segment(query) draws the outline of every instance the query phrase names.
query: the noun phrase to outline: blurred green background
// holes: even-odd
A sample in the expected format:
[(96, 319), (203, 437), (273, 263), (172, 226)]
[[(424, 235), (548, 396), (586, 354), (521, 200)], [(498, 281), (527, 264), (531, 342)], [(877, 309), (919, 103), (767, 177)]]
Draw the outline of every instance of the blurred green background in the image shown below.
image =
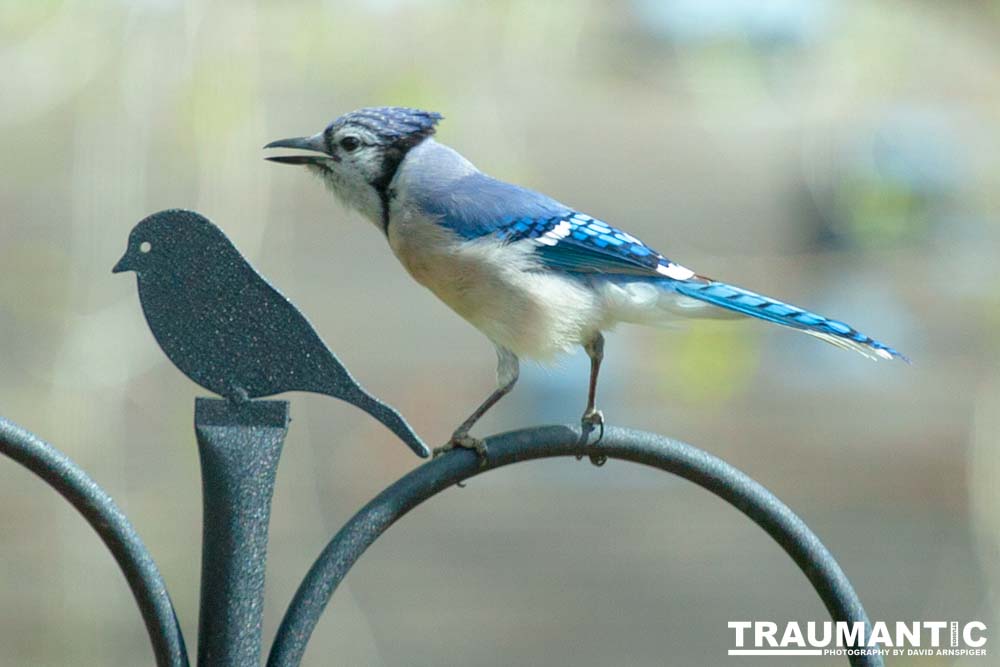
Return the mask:
[[(493, 175), (538, 189), (639, 236), (670, 257), (700, 271), (838, 317), (909, 354), (915, 364), (876, 363), (758, 321), (689, 325), (670, 332), (626, 327), (609, 337), (601, 403), (611, 422), (678, 437), (722, 456), (772, 489), (811, 525), (839, 559), (875, 620), (983, 620), (997, 628), (1000, 381), (999, 373), (1000, 3), (672, 0), (594, 3), (373, 0), (366, 2), (2, 1), (0, 10), (0, 413), (56, 443), (104, 485), (136, 524), (170, 586), (191, 650), (196, 637), (200, 528), (200, 481), (191, 422), (197, 388), (166, 361), (144, 324), (132, 278), (110, 274), (135, 221), (163, 207), (193, 207), (215, 220), (263, 273), (299, 306), (362, 382), (403, 411), (426, 439), (438, 445), (493, 385), (493, 355), (485, 339), (406, 276), (375, 229), (341, 207), (304, 171), (265, 163), (261, 146), (272, 139), (313, 133), (340, 114), (363, 105), (410, 105), (444, 113), (438, 136)], [(307, 665), (756, 665), (762, 662), (728, 657), (730, 620), (825, 620), (825, 611), (803, 575), (762, 531), (706, 492), (668, 475), (613, 461), (603, 468), (560, 460), (511, 467), (444, 493), (391, 529), (359, 563), (334, 598), (309, 648)], [(0, 462), (0, 665), (150, 665), (144, 628), (121, 574), (90, 528), (57, 496), (13, 462)], [(264, 632), (269, 640), (301, 576), (335, 530), (362, 504), (418, 462), (370, 417), (324, 397), (296, 395), (275, 501)], [(516, 391), (484, 420), (479, 433), (579, 418), (588, 368), (582, 354), (553, 369), (528, 366)], [(1000, 664), (988, 659), (897, 659), (892, 665)]]

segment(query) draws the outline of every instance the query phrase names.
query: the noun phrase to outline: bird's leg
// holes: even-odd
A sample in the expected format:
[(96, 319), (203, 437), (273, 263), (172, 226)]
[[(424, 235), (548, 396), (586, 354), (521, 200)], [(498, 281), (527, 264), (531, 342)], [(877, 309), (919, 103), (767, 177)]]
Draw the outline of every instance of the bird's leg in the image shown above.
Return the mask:
[(599, 373), (604, 354), (604, 336), (599, 332), (583, 346), (591, 361), (591, 365), (587, 405), (581, 419), (582, 424), (586, 427), (600, 427), (603, 437), (604, 418), (603, 413), (596, 408), (596, 392)]
[(491, 408), (502, 398), (512, 390), (519, 377), (519, 359), (510, 350), (497, 346), (498, 365), (497, 370), (497, 382), (498, 386), (476, 410), (456, 429), (448, 443), (434, 451), (435, 457), (456, 447), (461, 447), (475, 450), (484, 464), (487, 453), (486, 444), (481, 440), (470, 436), (469, 432), (473, 425)]
[[(603, 413), (596, 408), (596, 395), (597, 385), (600, 368), (604, 355), (604, 337), (599, 331), (585, 343), (584, 348), (591, 361), (591, 365), (587, 405), (581, 419), (581, 425), (585, 434), (596, 427), (599, 428), (598, 442), (603, 438), (605, 421)], [(601, 466), (606, 462), (606, 457), (602, 455), (591, 455), (590, 460), (594, 465)]]

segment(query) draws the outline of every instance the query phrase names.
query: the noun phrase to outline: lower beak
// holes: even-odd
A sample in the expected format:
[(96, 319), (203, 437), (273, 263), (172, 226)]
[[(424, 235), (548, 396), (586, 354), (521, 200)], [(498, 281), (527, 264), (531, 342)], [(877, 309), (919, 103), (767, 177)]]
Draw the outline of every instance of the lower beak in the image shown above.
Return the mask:
[(128, 253), (122, 256), (112, 269), (112, 273), (119, 273), (129, 271), (133, 270), (132, 269), (128, 262)]
[(282, 139), (272, 142), (263, 147), (267, 149), (276, 148), (289, 148), (317, 152), (323, 155), (304, 155), (270, 156), (265, 159), (278, 163), (299, 165), (308, 164), (324, 164), (331, 159), (338, 160), (335, 156), (328, 153), (322, 133), (313, 136)]

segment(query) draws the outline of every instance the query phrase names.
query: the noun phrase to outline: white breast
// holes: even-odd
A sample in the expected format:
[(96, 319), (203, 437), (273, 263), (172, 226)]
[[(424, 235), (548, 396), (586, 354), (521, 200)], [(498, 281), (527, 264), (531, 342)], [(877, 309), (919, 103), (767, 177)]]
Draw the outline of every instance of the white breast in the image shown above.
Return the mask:
[(530, 241), (506, 245), (491, 237), (466, 241), (420, 214), (397, 204), (391, 214), (388, 237), (391, 248), (410, 274), (495, 343), (509, 349), (519, 356), (544, 361), (582, 344), (600, 325), (600, 304), (587, 282), (541, 270), (532, 260)]

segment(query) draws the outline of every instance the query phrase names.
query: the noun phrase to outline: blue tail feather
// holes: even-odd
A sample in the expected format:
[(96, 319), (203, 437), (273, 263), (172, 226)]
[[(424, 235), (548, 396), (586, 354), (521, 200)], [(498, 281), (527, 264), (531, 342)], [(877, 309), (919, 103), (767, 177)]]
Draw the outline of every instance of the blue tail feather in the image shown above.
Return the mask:
[(689, 280), (669, 280), (663, 281), (671, 289), (685, 296), (749, 316), (803, 331), (838, 346), (857, 351), (873, 359), (881, 358), (886, 359), (898, 358), (909, 363), (909, 359), (898, 351), (858, 331), (845, 323), (816, 314), (786, 303), (728, 284), (699, 277)]

